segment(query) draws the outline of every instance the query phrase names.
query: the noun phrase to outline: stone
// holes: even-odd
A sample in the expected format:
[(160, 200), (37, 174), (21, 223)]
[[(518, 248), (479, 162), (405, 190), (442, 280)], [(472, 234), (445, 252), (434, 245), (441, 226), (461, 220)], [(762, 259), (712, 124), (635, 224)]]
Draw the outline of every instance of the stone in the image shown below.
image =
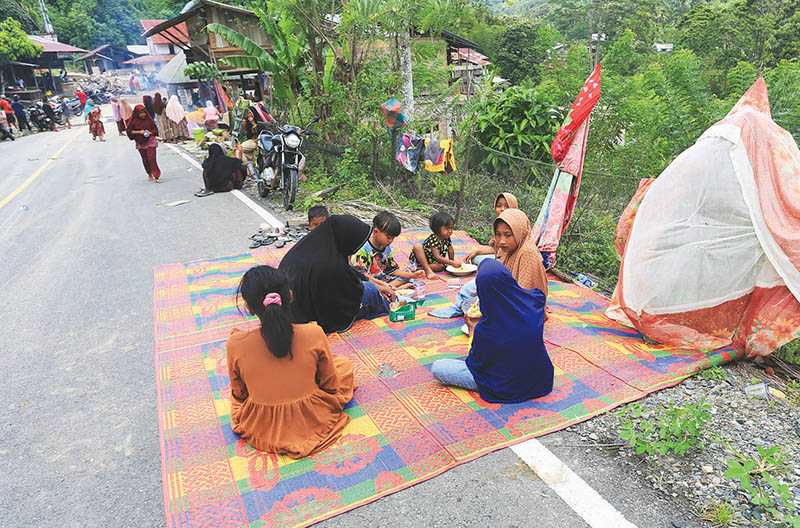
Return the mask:
[(710, 465), (702, 465), (701, 468), (702, 471), (707, 474), (713, 473), (713, 467)]

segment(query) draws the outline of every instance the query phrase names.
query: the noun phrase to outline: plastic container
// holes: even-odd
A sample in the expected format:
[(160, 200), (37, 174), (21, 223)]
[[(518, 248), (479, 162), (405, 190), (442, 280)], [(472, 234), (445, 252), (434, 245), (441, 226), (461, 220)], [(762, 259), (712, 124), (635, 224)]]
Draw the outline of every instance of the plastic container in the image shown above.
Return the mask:
[(390, 307), (389, 316), (389, 320), (392, 322), (398, 322), (405, 321), (414, 320), (416, 315), (416, 303), (409, 303), (403, 305), (398, 308), (393, 310)]
[(414, 298), (417, 306), (421, 306), (424, 304), (426, 297), (426, 286), (424, 282), (420, 281), (410, 281), (414, 285), (415, 291)]

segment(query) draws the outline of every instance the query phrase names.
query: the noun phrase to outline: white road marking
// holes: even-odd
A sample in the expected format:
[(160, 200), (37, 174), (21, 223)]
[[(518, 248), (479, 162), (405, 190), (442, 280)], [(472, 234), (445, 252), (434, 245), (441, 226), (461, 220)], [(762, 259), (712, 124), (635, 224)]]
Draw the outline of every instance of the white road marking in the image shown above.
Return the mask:
[(637, 528), (630, 522), (598, 493), (568, 467), (539, 441), (535, 438), (511, 447), (514, 452), (571, 508), (592, 528)]
[[(273, 228), (284, 228), (285, 224), (268, 211), (239, 190), (233, 190), (231, 193), (264, 220)], [(168, 143), (167, 146), (197, 169), (202, 170), (202, 165), (179, 148)]]

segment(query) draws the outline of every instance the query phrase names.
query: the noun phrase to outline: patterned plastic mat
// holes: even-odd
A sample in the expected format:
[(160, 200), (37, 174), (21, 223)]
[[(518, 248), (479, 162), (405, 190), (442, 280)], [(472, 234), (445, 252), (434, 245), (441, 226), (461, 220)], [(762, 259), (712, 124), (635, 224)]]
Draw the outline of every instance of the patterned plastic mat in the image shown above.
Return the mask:
[[(346, 412), (353, 418), (339, 441), (327, 450), (302, 460), (256, 451), (240, 440), (231, 430), (225, 341), (232, 328), (253, 326), (238, 313), (232, 298), (240, 277), (251, 266), (262, 263), (276, 265), (286, 250), (262, 249), (236, 256), (159, 267), (155, 271), (155, 356), (166, 519), (169, 527), (307, 526), (424, 481), (462, 463), (507, 446), (566, 427), (678, 382), (700, 369), (735, 359), (731, 349), (704, 353), (647, 345), (636, 332), (617, 325), (602, 314), (608, 301), (586, 288), (551, 281), (548, 303), (552, 311), (544, 333), (556, 371), (555, 390), (547, 397), (519, 404), (504, 405), (484, 403), (476, 393), (441, 386), (432, 377), (429, 366), (435, 359), (467, 355), (467, 338), (460, 332), (461, 320), (440, 320), (425, 315), (430, 309), (450, 303), (456, 292), (442, 283), (428, 283), (428, 300), (415, 321), (394, 324), (385, 319), (358, 322), (349, 332), (330, 336), (333, 352), (352, 359), (358, 389)], [(427, 233), (414, 230), (398, 238), (393, 247), (397, 255), (406, 255), (414, 240), (421, 240)], [(462, 254), (475, 242), (460, 232), (453, 241)]]

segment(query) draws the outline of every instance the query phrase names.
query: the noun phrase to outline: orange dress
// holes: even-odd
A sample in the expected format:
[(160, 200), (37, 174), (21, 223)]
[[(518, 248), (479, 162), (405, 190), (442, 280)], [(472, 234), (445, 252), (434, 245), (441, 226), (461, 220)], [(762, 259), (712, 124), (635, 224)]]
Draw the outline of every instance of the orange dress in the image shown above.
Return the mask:
[(332, 356), (327, 338), (321, 328), (314, 322), (293, 325), (294, 333), (290, 357), (277, 358), (267, 349), (258, 328), (250, 331), (233, 330), (227, 342), (227, 359), (230, 378), (233, 430), (256, 449), (301, 458), (323, 449), (331, 444), (339, 437), (350, 417), (343, 412), (343, 406), (352, 399), (354, 389), (353, 366), (346, 358)]

